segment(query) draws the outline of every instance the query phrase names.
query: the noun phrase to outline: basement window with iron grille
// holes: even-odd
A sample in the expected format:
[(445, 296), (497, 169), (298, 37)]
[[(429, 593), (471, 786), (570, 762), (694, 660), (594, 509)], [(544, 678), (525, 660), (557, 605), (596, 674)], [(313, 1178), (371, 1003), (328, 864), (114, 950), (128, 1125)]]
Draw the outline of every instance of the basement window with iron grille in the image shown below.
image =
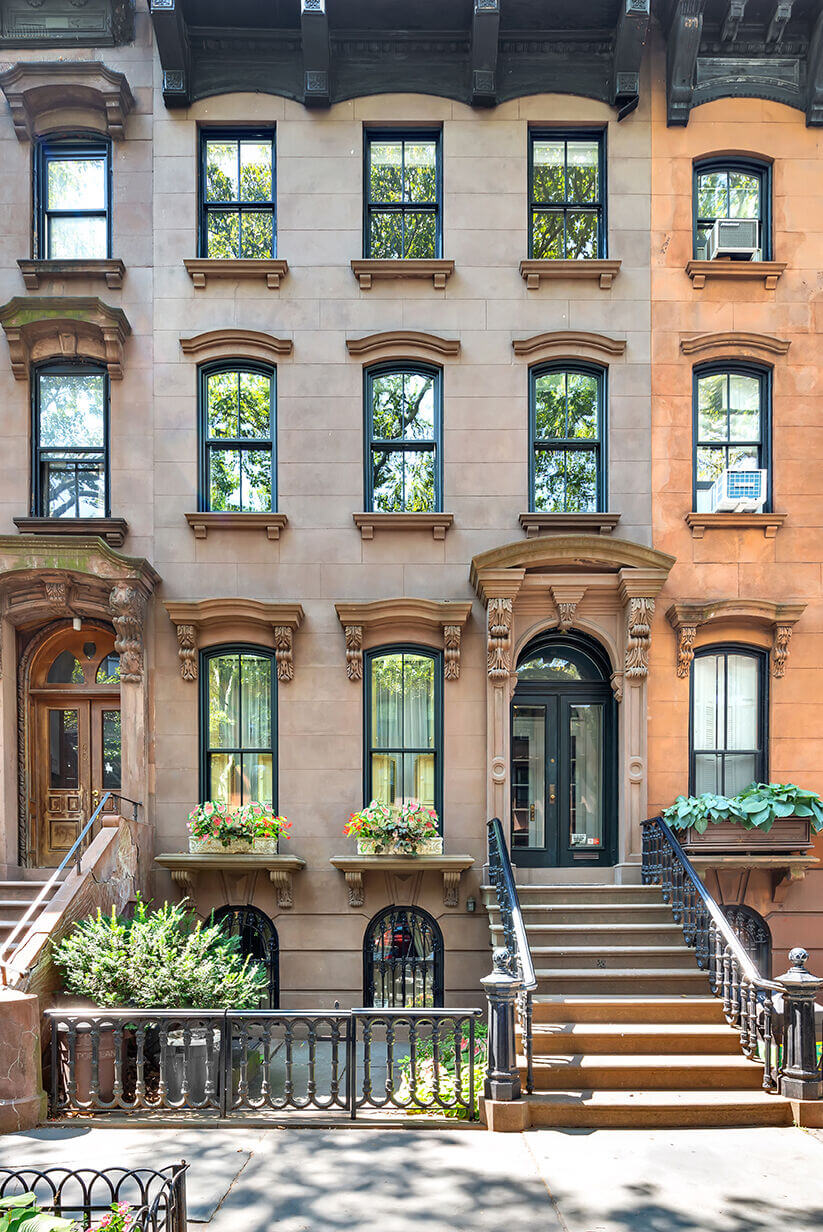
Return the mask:
[(443, 1006), (444, 992), (443, 962), (444, 948), (442, 933), (434, 918), (420, 908), (393, 905), (378, 913), (368, 925), (364, 938), (364, 1003), (366, 1007), (385, 1008), (426, 1008)]

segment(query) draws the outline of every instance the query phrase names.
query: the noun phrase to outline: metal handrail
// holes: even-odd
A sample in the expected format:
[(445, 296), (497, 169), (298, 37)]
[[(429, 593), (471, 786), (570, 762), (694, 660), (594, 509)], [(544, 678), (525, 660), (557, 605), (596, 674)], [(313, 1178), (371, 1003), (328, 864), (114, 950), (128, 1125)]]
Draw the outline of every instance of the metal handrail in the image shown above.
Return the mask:
[(123, 801), (132, 805), (134, 821), (137, 819), (137, 810), (142, 804), (113, 791), (106, 791), (89, 819), (60, 863), (46, 882), (42, 886), (41, 890), (0, 948), (0, 983), (8, 984), (8, 972), (13, 944), (27, 926), (31, 923), (38, 908), (42, 906), (62, 873), (74, 859), (75, 870), (80, 876), (83, 851), (85, 846), (84, 841), (98, 819), (104, 807), (110, 799), (117, 799), (121, 805)]

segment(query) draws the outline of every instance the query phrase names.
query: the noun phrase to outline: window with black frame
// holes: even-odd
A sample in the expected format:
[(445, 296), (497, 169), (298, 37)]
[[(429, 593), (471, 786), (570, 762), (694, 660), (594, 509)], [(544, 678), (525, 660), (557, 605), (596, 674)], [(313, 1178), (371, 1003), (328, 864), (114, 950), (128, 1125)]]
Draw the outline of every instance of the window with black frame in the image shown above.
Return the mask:
[(232, 258), (257, 259), (273, 257), (276, 253), (275, 191), (275, 138), (273, 129), (254, 131), (201, 130), (201, 207), (199, 255), (206, 258)]
[[(770, 384), (767, 371), (748, 367), (703, 368), (694, 372), (694, 509), (698, 512), (714, 512), (713, 487), (725, 472), (747, 472), (751, 476), (747, 486), (740, 477), (741, 490), (759, 491), (762, 497), (760, 508), (769, 510), (771, 497), (770, 468), (769, 412)], [(764, 487), (761, 477), (752, 472), (766, 471)]]
[(372, 920), (365, 931), (363, 948), (364, 970), (364, 1006), (379, 1008), (430, 1008), (443, 1006), (444, 996), (444, 945), (441, 931), (436, 921), (423, 909), (407, 906), (391, 906), (381, 911)]
[(365, 135), (365, 187), (366, 217), (364, 223), (364, 252), (366, 257), (378, 259), (428, 259), (441, 257), (442, 234), (440, 161), (441, 157), (440, 133), (404, 130), (398, 133), (367, 131)]
[(441, 414), (441, 375), (438, 370), (418, 365), (394, 365), (366, 371), (367, 458), (366, 463), (366, 508), (370, 511), (393, 512), (428, 512), (441, 510), (441, 475), (440, 452)]
[(213, 922), (222, 926), (225, 933), (238, 938), (239, 954), (253, 964), (263, 963), (268, 979), (267, 992), (261, 1000), (260, 1008), (279, 1009), (279, 940), (276, 928), (271, 919), (260, 909), (248, 904), (240, 905), (223, 905), (213, 912)]
[(605, 373), (601, 368), (560, 364), (531, 370), (530, 425), (531, 443), (531, 510), (537, 512), (603, 512), (605, 507), (604, 430)]
[(54, 364), (35, 369), (33, 376), (34, 392), (33, 467), (33, 515), (52, 518), (101, 518), (109, 516), (108, 407), (108, 375), (103, 369), (92, 366)]
[(276, 801), (276, 684), (273, 653), (261, 648), (241, 646), (211, 649), (203, 655), (201, 737), (202, 741), (201, 776), (201, 799), (218, 801), (232, 808), (253, 801), (274, 805)]
[(200, 404), (201, 466), (199, 503), (202, 511), (251, 512), (270, 512), (276, 508), (275, 457), (275, 371), (270, 368), (245, 363), (204, 367), (200, 373)]
[(766, 781), (768, 771), (766, 749), (768, 672), (766, 653), (757, 649), (734, 646), (718, 646), (696, 650), (691, 669), (691, 744), (690, 789), (694, 795), (706, 792), (733, 796), (753, 782)]
[(597, 259), (606, 257), (605, 179), (604, 135), (602, 131), (534, 131), (530, 133), (529, 187), (530, 191), (530, 257), (536, 259)]
[(770, 170), (767, 165), (743, 160), (724, 159), (699, 162), (694, 166), (694, 258), (703, 260), (722, 257), (771, 260), (770, 194)]
[(389, 805), (418, 801), (441, 812), (442, 682), (442, 656), (436, 652), (410, 646), (371, 651), (367, 656), (366, 687), (366, 738), (367, 756), (365, 798)]
[(36, 161), (37, 241), (37, 257), (50, 260), (105, 259), (111, 256), (110, 194), (110, 146), (106, 140), (79, 137), (75, 139), (44, 139), (38, 144)]

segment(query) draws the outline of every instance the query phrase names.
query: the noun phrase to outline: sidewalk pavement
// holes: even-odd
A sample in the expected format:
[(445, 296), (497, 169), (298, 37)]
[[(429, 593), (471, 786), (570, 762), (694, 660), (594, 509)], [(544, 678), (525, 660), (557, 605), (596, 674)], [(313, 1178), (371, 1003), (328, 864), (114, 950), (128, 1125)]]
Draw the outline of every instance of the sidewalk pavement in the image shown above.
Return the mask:
[(69, 1126), (0, 1137), (0, 1166), (161, 1166), (185, 1158), (191, 1165), (188, 1184), (190, 1232), (514, 1232), (749, 1232), (772, 1232), (787, 1226), (794, 1232), (820, 1232), (823, 1227), (823, 1141), (798, 1129), (533, 1131), (515, 1136), (463, 1130), (269, 1129), (184, 1128), (178, 1129), (89, 1129)]

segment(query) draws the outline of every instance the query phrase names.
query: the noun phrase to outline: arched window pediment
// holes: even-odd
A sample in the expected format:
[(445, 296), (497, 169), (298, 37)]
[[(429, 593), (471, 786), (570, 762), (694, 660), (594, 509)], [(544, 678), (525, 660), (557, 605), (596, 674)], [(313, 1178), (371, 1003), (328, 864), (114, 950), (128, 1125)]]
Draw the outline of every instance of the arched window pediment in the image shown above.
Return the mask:
[(371, 362), (378, 360), (395, 360), (400, 364), (417, 358), (437, 363), (444, 358), (454, 358), (460, 355), (461, 344), (459, 339), (450, 339), (424, 332), (405, 330), (395, 330), (381, 332), (356, 338), (347, 338), (346, 343), (348, 354)]
[(105, 365), (111, 379), (122, 380), (125, 342), (131, 333), (131, 327), (123, 309), (110, 307), (96, 297), (40, 297), (14, 297), (0, 308), (0, 321), (7, 338), (13, 375), (18, 380), (28, 380), (31, 364), (57, 360), (87, 360)]
[(293, 339), (281, 338), (261, 331), (227, 328), (209, 331), (180, 340), (180, 347), (184, 354), (194, 357), (199, 363), (222, 361), (229, 363), (245, 359), (275, 365), (279, 358), (292, 356), (294, 348)]
[(728, 599), (707, 602), (683, 602), (671, 604), (666, 613), (667, 620), (677, 635), (677, 675), (682, 678), (688, 677), (695, 652), (695, 640), (700, 629), (719, 633), (733, 626), (746, 626), (762, 631), (771, 641), (771, 672), (776, 679), (784, 675), (794, 626), (805, 610), (805, 603), (776, 603), (764, 600)]

